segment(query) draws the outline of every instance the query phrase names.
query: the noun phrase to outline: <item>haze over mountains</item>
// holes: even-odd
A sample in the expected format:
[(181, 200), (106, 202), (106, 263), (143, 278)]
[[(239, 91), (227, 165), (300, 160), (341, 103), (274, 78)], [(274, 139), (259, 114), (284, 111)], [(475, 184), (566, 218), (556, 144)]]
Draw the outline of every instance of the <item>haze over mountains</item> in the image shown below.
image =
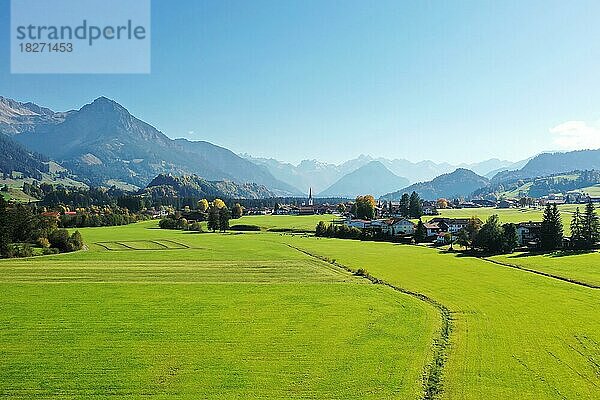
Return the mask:
[(345, 175), (335, 183), (325, 190), (317, 194), (317, 197), (336, 197), (353, 198), (359, 195), (366, 193), (372, 194), (373, 196), (378, 197), (390, 191), (407, 186), (409, 183), (408, 179), (395, 175), (379, 161), (372, 161)]
[[(0, 172), (19, 171), (30, 177), (38, 176), (47, 169), (49, 160), (55, 161), (68, 170), (73, 178), (94, 186), (119, 184), (145, 187), (159, 174), (194, 175), (208, 182), (227, 181), (238, 183), (239, 188), (229, 188), (231, 193), (243, 189), (244, 184), (257, 184), (248, 190), (258, 195), (293, 196), (305, 196), (310, 189), (320, 197), (349, 197), (369, 193), (376, 195), (417, 190), (424, 198), (462, 196), (469, 196), (468, 190), (481, 188), (488, 184), (487, 178), (491, 178), (493, 183), (545, 176), (575, 170), (600, 169), (600, 150), (587, 150), (562, 153), (545, 153), (515, 163), (494, 158), (477, 163), (456, 165), (427, 161), (413, 162), (403, 159), (376, 158), (364, 155), (337, 165), (313, 160), (305, 160), (296, 165), (271, 159), (253, 157), (245, 154), (240, 156), (227, 149), (205, 141), (192, 141), (185, 139), (172, 139), (152, 126), (131, 115), (123, 106), (105, 97), (101, 97), (77, 110), (57, 112), (30, 102), (22, 102), (0, 97)], [(427, 155), (427, 148), (421, 150), (423, 155)]]
[(427, 160), (414, 163), (404, 159), (397, 159), (391, 160), (383, 158), (375, 158), (366, 155), (362, 155), (355, 159), (350, 160), (338, 165), (329, 163), (320, 162), (316, 160), (305, 160), (296, 165), (271, 159), (253, 157), (246, 154), (241, 155), (257, 164), (266, 167), (276, 178), (289, 183), (306, 193), (310, 187), (317, 193), (323, 191), (347, 174), (373, 161), (377, 161), (394, 174), (408, 179), (409, 183), (428, 181), (442, 174), (451, 172), (459, 168), (469, 169), (476, 173), (490, 178), (500, 171), (521, 168), (527, 160), (514, 163), (506, 160), (492, 159), (483, 161), (478, 163), (454, 165), (447, 163), (437, 163)]

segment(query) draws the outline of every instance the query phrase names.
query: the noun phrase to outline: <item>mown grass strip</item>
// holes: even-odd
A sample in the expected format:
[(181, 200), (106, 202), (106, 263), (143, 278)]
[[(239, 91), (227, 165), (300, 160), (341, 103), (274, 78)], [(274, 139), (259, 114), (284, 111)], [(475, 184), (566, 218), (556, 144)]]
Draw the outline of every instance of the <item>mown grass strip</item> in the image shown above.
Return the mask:
[(523, 271), (532, 273), (546, 277), (563, 281), (569, 283), (593, 289), (600, 289), (600, 286), (591, 283), (580, 281), (575, 279), (557, 275), (541, 271), (536, 270), (513, 264), (503, 262), (495, 260), (485, 257), (481, 257), (482, 260), (498, 265), (511, 268), (517, 269)]
[(433, 299), (423, 294), (399, 287), (371, 275), (365, 270), (361, 269), (355, 270), (345, 265), (338, 263), (334, 260), (328, 258), (288, 244), (289, 247), (309, 256), (337, 267), (345, 270), (350, 273), (368, 280), (374, 284), (382, 285), (404, 294), (409, 295), (434, 307), (439, 311), (441, 318), (441, 327), (439, 336), (433, 339), (433, 360), (426, 368), (423, 374), (423, 400), (432, 400), (440, 398), (443, 391), (443, 370), (447, 360), (450, 342), (450, 335), (452, 331), (452, 313), (449, 308)]

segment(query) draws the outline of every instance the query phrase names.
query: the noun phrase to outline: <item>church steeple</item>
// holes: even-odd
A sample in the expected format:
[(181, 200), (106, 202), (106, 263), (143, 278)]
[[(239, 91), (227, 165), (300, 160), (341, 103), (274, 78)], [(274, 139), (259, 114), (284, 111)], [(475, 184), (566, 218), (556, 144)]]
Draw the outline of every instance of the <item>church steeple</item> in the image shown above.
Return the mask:
[(309, 188), (308, 207), (309, 206), (313, 206), (312, 188), (312, 187)]

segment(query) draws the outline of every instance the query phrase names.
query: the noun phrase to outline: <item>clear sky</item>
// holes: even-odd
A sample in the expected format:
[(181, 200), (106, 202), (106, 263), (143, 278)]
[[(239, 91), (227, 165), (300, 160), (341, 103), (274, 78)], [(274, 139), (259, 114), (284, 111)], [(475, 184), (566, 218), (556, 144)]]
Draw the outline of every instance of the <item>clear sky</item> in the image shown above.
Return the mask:
[(169, 136), (211, 141), (235, 151), (295, 162), (306, 158), (337, 162), (353, 158), (362, 153), (390, 158), (427, 159), (456, 163), (477, 161), (493, 157), (516, 160), (547, 150), (600, 147), (600, 1), (325, 1), (248, 1), (156, 0), (152, 2), (152, 73), (148, 75), (11, 75), (9, 57), (9, 0), (0, 0), (0, 95), (63, 110), (77, 108), (101, 95), (115, 99), (138, 117), (154, 125)]

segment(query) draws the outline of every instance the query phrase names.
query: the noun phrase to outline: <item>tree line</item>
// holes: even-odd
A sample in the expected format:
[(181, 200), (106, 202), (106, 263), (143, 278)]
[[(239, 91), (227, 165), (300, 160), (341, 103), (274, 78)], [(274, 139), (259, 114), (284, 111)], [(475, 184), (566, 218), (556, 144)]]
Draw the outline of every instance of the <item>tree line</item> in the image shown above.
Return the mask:
[[(407, 193), (402, 194), (398, 207), (394, 207), (391, 201), (385, 202), (382, 208), (391, 215), (398, 215), (405, 218), (412, 218), (410, 219), (420, 218), (423, 214), (423, 202), (419, 195), (414, 190), (410, 195)], [(376, 211), (377, 203), (372, 195), (357, 196), (350, 210), (350, 213), (359, 219), (373, 220), (376, 216)], [(346, 211), (344, 206), (344, 210), (337, 210), (342, 211)]]
[(71, 234), (65, 229), (59, 229), (58, 220), (54, 217), (41, 215), (32, 211), (31, 207), (21, 204), (10, 204), (0, 197), (0, 256), (4, 258), (23, 257), (29, 257), (34, 255), (34, 247), (41, 248), (42, 254), (53, 254), (61, 252), (69, 252), (82, 249), (84, 245), (80, 232), (76, 231)]
[[(201, 232), (202, 228), (200, 222), (206, 221), (208, 230), (215, 232), (218, 231), (224, 232), (230, 229), (229, 222), (231, 218), (237, 219), (242, 217), (244, 212), (244, 207), (240, 203), (235, 203), (230, 210), (223, 200), (218, 198), (210, 202), (206, 199), (202, 199), (197, 202), (197, 206), (194, 212), (188, 207), (185, 208), (183, 213), (179, 211), (163, 219), (159, 222), (159, 226), (163, 229), (174, 229), (191, 230)], [(193, 215), (194, 221), (190, 223), (184, 215)]]

